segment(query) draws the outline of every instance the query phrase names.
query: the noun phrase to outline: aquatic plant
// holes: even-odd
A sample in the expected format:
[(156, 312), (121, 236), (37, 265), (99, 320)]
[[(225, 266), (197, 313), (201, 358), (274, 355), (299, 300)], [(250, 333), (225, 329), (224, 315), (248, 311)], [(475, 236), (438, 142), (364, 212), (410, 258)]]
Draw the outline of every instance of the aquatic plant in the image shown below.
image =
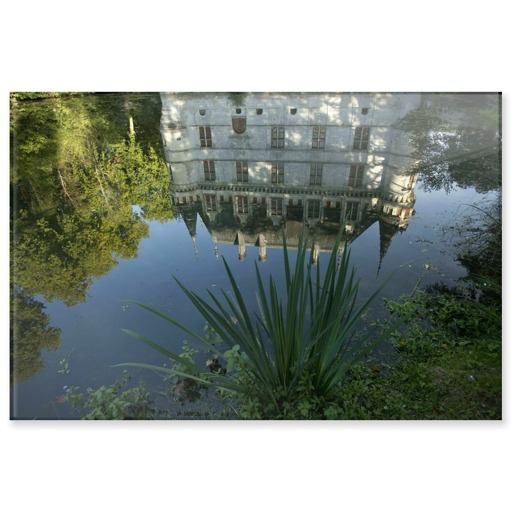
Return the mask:
[(274, 279), (271, 275), (266, 288), (255, 261), (259, 308), (259, 314), (251, 315), (230, 268), (224, 259), (224, 265), (234, 294), (221, 291), (224, 302), (209, 291), (209, 302), (187, 289), (178, 279), (174, 278), (193, 305), (229, 349), (225, 352), (203, 335), (195, 333), (178, 320), (144, 304), (132, 302), (176, 326), (206, 346), (213, 355), (207, 367), (202, 367), (190, 360), (185, 360), (166, 348), (133, 331), (125, 331), (180, 364), (179, 369), (138, 363), (123, 363), (193, 379), (202, 384), (237, 393), (242, 405), (255, 404), (257, 411), (250, 417), (277, 418), (307, 394), (319, 403), (327, 403), (350, 368), (361, 360), (396, 328), (397, 322), (381, 332), (354, 337), (364, 315), (377, 296), (381, 288), (360, 304), (357, 300), (359, 282), (355, 268), (350, 266), (350, 249), (342, 249), (342, 229), (336, 240), (323, 276), (319, 264), (313, 265), (313, 251), (308, 252), (305, 236), (301, 235), (298, 246), (295, 268), (291, 268), (285, 234), (283, 232), (283, 249), (285, 282), (284, 297), (281, 297)]

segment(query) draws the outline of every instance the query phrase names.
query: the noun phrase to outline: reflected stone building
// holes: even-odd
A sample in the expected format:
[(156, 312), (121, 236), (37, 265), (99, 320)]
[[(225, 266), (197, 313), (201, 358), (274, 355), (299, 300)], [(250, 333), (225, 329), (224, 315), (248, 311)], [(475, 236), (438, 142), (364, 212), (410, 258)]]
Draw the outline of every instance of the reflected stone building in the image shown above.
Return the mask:
[(260, 259), (265, 260), (265, 246), (281, 247), (281, 227), (285, 225), (289, 245), (296, 245), (303, 223), (308, 227), (318, 250), (330, 250), (341, 224), (345, 222), (347, 232), (356, 237), (374, 223), (379, 222), (381, 238), (381, 260), (395, 232), (405, 229), (413, 212), (415, 179), (408, 171), (413, 163), (407, 137), (395, 125), (421, 103), (420, 93), (161, 93), (162, 106), (161, 129), (166, 159), (172, 179), (171, 199), (177, 213), (183, 217), (193, 239), (198, 214), (206, 225), (215, 243), (239, 244), (240, 259), (244, 258), (246, 244), (260, 246)]

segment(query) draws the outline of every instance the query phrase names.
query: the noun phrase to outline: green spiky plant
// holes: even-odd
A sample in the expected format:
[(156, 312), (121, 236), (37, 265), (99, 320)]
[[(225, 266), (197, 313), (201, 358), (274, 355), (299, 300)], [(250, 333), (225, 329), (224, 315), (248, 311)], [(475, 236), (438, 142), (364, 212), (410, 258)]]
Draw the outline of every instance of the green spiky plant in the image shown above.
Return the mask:
[(260, 314), (251, 315), (227, 262), (223, 261), (233, 292), (233, 298), (222, 289), (223, 302), (209, 291), (210, 303), (188, 290), (178, 279), (174, 278), (193, 305), (230, 349), (223, 353), (208, 338), (194, 332), (177, 320), (143, 304), (132, 302), (176, 326), (208, 347), (224, 371), (212, 372), (192, 361), (184, 361), (179, 355), (133, 331), (125, 331), (178, 363), (180, 370), (138, 363), (123, 363), (193, 379), (203, 384), (234, 392), (242, 403), (246, 401), (257, 402), (268, 418), (282, 417), (282, 412), (306, 393), (318, 402), (327, 403), (334, 395), (348, 370), (363, 358), (396, 328), (396, 323), (373, 337), (353, 337), (363, 317), (382, 287), (361, 304), (357, 302), (359, 281), (350, 265), (350, 249), (341, 250), (343, 229), (335, 242), (324, 277), (321, 276), (320, 264), (314, 265), (311, 250), (309, 258), (305, 236), (301, 235), (298, 246), (295, 268), (291, 268), (285, 234), (283, 233), (284, 270), (286, 287), (284, 297), (280, 297), (275, 281), (271, 275), (266, 289), (255, 261)]

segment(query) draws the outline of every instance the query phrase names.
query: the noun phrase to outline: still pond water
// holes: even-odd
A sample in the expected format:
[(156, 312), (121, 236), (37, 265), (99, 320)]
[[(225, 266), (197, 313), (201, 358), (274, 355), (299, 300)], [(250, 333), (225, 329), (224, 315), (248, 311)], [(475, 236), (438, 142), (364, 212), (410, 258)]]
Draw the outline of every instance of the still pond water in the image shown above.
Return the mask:
[[(320, 267), (325, 266), (335, 234), (344, 218), (351, 237), (351, 259), (361, 278), (360, 295), (362, 299), (384, 283), (382, 295), (392, 298), (412, 292), (416, 285), (453, 284), (467, 273), (457, 260), (460, 227), (474, 204), (481, 206), (497, 199), (500, 169), (482, 164), (474, 171), (474, 159), (486, 163), (496, 158), (500, 108), (499, 95), (345, 94), (108, 94), (14, 102), (12, 120), (14, 148), (12, 177), (14, 232), (12, 249), (11, 311), (13, 334), (11, 354), (11, 418), (16, 419), (64, 419), (77, 417), (63, 397), (71, 385), (84, 391), (113, 383), (125, 370), (114, 365), (127, 362), (167, 364), (164, 357), (122, 331), (130, 329), (179, 351), (186, 334), (126, 301), (140, 301), (176, 318), (200, 332), (205, 326), (172, 277), (176, 276), (187, 288), (202, 295), (230, 288), (221, 259), (225, 258), (251, 308), (256, 311), (255, 263), (266, 277), (271, 274), (282, 285), (283, 262), (280, 235), (284, 225), (292, 250), (303, 224), (318, 246)], [(130, 368), (133, 384), (143, 379), (149, 391), (163, 390), (162, 377), (149, 371)], [(371, 313), (376, 317), (383, 312), (377, 307)]]

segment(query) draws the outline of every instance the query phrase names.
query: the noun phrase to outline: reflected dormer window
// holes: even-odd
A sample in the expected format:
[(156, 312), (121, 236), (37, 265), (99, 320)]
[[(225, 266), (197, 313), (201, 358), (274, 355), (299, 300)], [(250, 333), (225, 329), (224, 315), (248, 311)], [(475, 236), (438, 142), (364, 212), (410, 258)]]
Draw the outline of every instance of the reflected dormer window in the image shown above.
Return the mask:
[(353, 149), (360, 150), (366, 150), (368, 147), (369, 134), (370, 128), (368, 127), (355, 127), (355, 135), (354, 140)]
[(314, 199), (316, 200), (308, 200), (307, 203), (307, 217), (310, 218), (319, 218), (320, 216), (320, 200)]
[(216, 205), (216, 196), (212, 194), (206, 194), (204, 195), (205, 201), (206, 211), (209, 212), (214, 212), (217, 210)]
[(210, 126), (199, 126), (199, 135), (201, 147), (212, 147), (212, 139), (211, 130)]
[(248, 212), (248, 197), (246, 196), (236, 196), (237, 213), (242, 214), (247, 214)]
[(356, 221), (358, 217), (359, 203), (355, 202), (347, 202), (346, 207), (345, 215), (345, 219), (349, 221)]
[(283, 199), (281, 198), (271, 198), (270, 203), (270, 215), (273, 216), (281, 216), (283, 213)]
[(274, 148), (284, 148), (284, 144), (285, 132), (284, 126), (272, 126), (271, 129), (271, 147)]
[(325, 141), (326, 131), (325, 127), (315, 126), (314, 128), (313, 126), (312, 141), (312, 149), (324, 149), (325, 147)]

